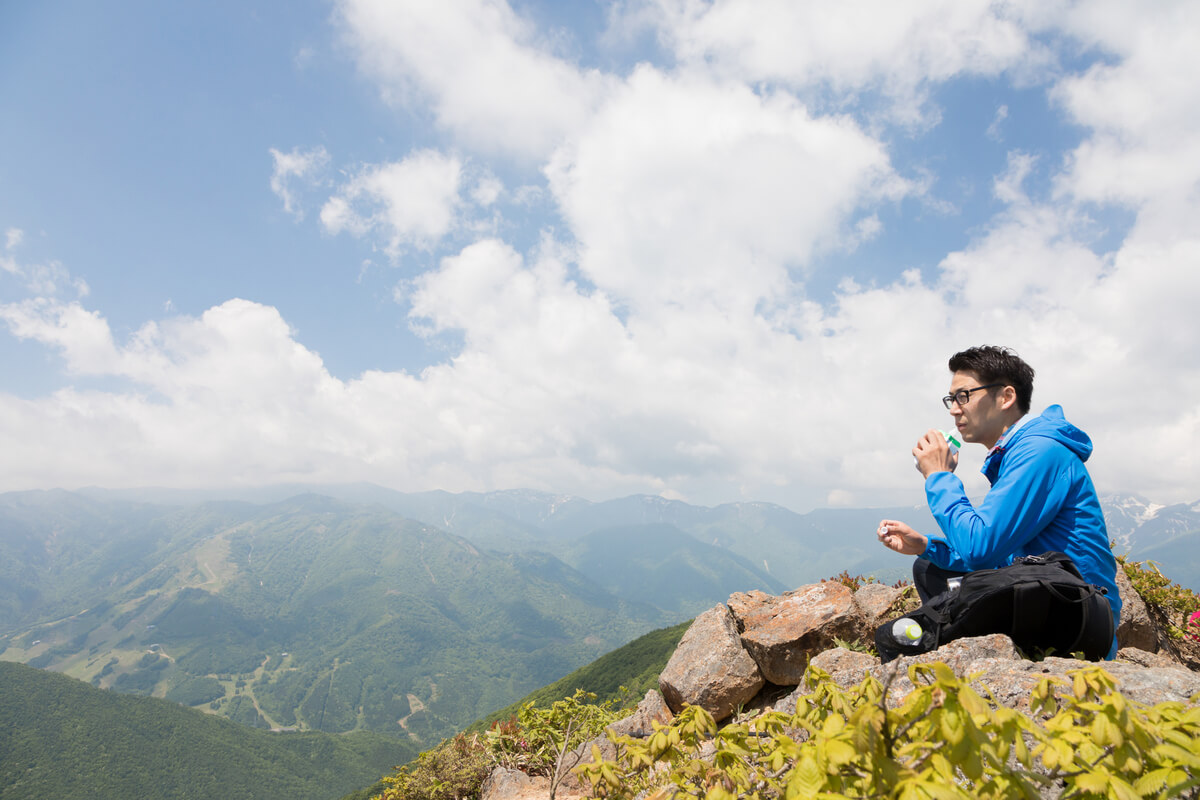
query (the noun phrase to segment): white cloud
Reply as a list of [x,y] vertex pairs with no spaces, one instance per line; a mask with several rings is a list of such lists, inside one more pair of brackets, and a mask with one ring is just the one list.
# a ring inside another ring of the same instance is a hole
[[881,90],[895,101],[892,112],[901,122],[914,123],[929,110],[923,109],[925,86],[964,75],[996,75],[1008,70],[1027,70],[1048,60],[1046,52],[1031,38],[1027,23],[1047,13],[1034,11],[1029,3],[996,3],[989,0],[916,0],[912,2],[877,2],[862,0],[834,3],[806,3],[781,0],[645,0],[630,7],[639,20],[652,22],[663,42],[687,65],[704,65],[748,83],[778,82],[804,90],[825,86],[842,96],[868,90]]
[[1154,13],[1143,14],[1138,7],[1109,2],[1085,2],[1074,9],[1068,23],[1070,32],[1091,45],[1117,57],[1113,61],[1097,63],[1081,75],[1067,75],[1055,86],[1053,94],[1076,122],[1094,131],[1074,153],[1060,183],[1060,190],[1082,200],[1131,204],[1177,203],[1195,193],[1200,178],[1200,144],[1194,132],[1200,127],[1200,84],[1193,78],[1200,67],[1200,52],[1195,45],[1200,24],[1200,6],[1189,2],[1162,3]]
[[564,137],[579,127],[603,92],[608,79],[594,71],[584,71],[555,55],[551,46],[503,0],[444,0],[434,3],[394,3],[387,0],[341,0],[339,11],[344,27],[362,69],[378,81],[386,99],[397,104],[416,105],[428,99],[440,124],[471,146],[490,152],[503,152],[534,160],[541,158]]
[[19,248],[24,238],[24,232],[18,228],[11,228],[6,231],[5,240],[5,253],[0,254],[0,270],[15,278],[25,292],[40,296],[53,297],[69,291],[80,297],[86,296],[90,290],[86,280],[74,276],[58,261],[31,264],[19,262],[13,252]]
[[502,182],[494,176],[486,175],[479,179],[470,193],[471,198],[477,205],[485,207],[495,204],[505,190]]
[[383,235],[388,240],[387,251],[395,258],[407,245],[428,249],[453,229],[460,200],[459,192],[463,170],[460,160],[431,150],[414,152],[402,161],[367,167],[342,186],[323,206],[320,217],[325,230],[335,234],[345,231],[357,236],[373,232]]
[[284,153],[274,148],[269,149],[273,159],[273,171],[270,181],[271,190],[284,202],[284,211],[298,219],[303,219],[303,211],[299,206],[299,201],[292,186],[294,180],[311,183],[317,173],[329,164],[329,154],[322,145],[308,150],[301,150],[298,146],[288,153]]
[[787,94],[760,95],[745,86],[693,77],[673,78],[644,65],[598,114],[586,132],[558,151],[547,169],[550,184],[581,247],[580,264],[590,280],[619,300],[643,310],[660,306],[708,304],[746,309],[787,292],[789,267],[802,268],[819,248],[838,248],[856,237],[848,223],[858,208],[904,197],[913,187],[894,173],[883,145],[866,134],[848,117],[814,117]]

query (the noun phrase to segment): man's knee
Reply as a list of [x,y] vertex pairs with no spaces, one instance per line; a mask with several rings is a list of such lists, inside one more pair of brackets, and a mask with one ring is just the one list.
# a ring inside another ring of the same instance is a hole
[[965,572],[949,570],[940,567],[926,559],[919,558],[914,561],[912,570],[914,584],[921,602],[925,603],[931,598],[949,590],[951,578],[960,577],[966,574]]

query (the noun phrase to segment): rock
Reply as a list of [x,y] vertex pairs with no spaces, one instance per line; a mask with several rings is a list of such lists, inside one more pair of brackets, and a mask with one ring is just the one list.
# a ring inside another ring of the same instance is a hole
[[849,588],[835,581],[814,584],[774,597],[759,592],[736,595],[730,598],[730,607],[742,632],[741,642],[768,681],[781,685],[796,685],[800,683],[810,657],[834,645],[834,638],[851,639],[864,631],[865,622]]
[[660,676],[658,685],[669,708],[676,713],[686,704],[700,705],[719,721],[729,717],[736,708],[753,698],[764,685],[763,676],[759,668],[743,647],[732,615],[726,606],[719,605],[698,616],[684,635]]
[[1178,668],[1186,666],[1164,652],[1150,652],[1134,647],[1128,647],[1119,649],[1116,660],[1153,668],[1157,667]]
[[550,783],[549,778],[530,776],[520,771],[497,766],[483,783],[480,793],[480,800],[545,800],[549,797]]
[[879,659],[868,653],[839,647],[822,652],[811,659],[810,664],[828,673],[841,686],[851,686],[862,682],[871,668],[879,664]]
[[674,716],[660,693],[650,689],[636,708],[633,714],[615,722],[609,726],[607,730],[613,736],[629,736],[642,738],[650,735],[653,731],[652,721],[656,721],[664,725],[668,725]]
[[854,601],[861,611],[869,627],[877,627],[891,617],[891,610],[908,589],[897,588],[880,583],[867,583],[859,588],[853,595]]
[[[839,647],[822,652],[810,659],[810,666],[818,668],[828,673],[836,684],[844,688],[860,684],[873,667],[878,667],[880,663],[878,658],[867,653]],[[797,686],[793,691],[775,702],[769,710],[791,714],[795,712],[798,699],[811,691],[805,686]]]
[[1116,633],[1119,648],[1132,647],[1153,653],[1159,650],[1157,626],[1151,619],[1146,605],[1134,588],[1124,569],[1118,565],[1116,582],[1123,605],[1119,625]]
[[871,672],[885,684],[891,681],[889,704],[898,705],[914,687],[907,675],[910,664],[939,662],[946,663],[959,676],[974,675],[972,684],[991,693],[1000,704],[1029,713],[1029,694],[1044,677],[1056,677],[1070,683],[1069,672],[1095,665],[1101,666],[1117,680],[1119,691],[1128,699],[1151,705],[1166,701],[1186,702],[1200,690],[1200,674],[1181,667],[1146,667],[1136,664],[1117,661],[1089,662],[1053,657],[1037,662],[1022,660],[1008,636],[994,635],[955,640],[930,653],[911,657],[901,657],[888,664],[873,668]]

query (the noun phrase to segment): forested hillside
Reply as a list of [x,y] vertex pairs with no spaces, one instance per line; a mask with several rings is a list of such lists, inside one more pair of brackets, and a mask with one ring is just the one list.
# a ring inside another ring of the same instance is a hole
[[365,732],[341,736],[319,733],[271,733],[250,728],[165,701],[102,691],[72,678],[10,662],[0,662],[0,795],[7,800],[42,800],[49,798],[192,800],[329,800],[375,780],[394,765],[412,759],[417,749],[412,743]]

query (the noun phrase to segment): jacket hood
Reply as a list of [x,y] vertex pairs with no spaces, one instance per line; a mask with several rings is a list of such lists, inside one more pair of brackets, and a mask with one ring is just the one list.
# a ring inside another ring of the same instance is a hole
[[1039,436],[1051,438],[1065,446],[1085,463],[1093,451],[1092,441],[1087,434],[1066,420],[1061,405],[1051,405],[1038,417],[1031,420],[1014,433],[1013,443],[1023,436]]
[[981,470],[990,483],[994,483],[998,474],[1004,451],[1010,449],[1024,437],[1037,437],[1050,438],[1066,447],[1079,458],[1081,462],[1086,462],[1092,453],[1093,447],[1090,437],[1084,432],[1066,420],[1060,405],[1050,405],[1040,416],[1030,419],[1012,432],[1012,437],[1007,442],[1002,438],[1002,444],[988,455]]

